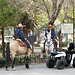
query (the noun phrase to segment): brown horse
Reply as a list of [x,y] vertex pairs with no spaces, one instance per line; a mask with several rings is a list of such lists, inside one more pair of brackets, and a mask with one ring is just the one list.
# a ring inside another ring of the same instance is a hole
[[[29,55],[30,57],[31,51],[29,48],[28,50],[26,44],[23,43],[22,45],[22,41],[18,40],[11,40],[9,41],[11,42],[7,43],[6,52],[6,70],[8,70],[8,67],[10,63],[9,64],[10,60],[10,55],[11,57],[12,65],[12,69],[15,70],[14,66],[13,66],[15,54],[22,54],[26,55],[27,60],[28,60]],[[26,60],[25,66],[26,64],[26,68],[29,68],[29,66],[28,62]],[[20,45],[21,42],[21,47]]]

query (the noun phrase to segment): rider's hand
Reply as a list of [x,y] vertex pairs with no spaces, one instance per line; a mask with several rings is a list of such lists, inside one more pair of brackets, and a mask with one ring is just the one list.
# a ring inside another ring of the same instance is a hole
[[30,50],[32,50],[32,45],[30,45]]
[[50,38],[53,39],[53,37]]

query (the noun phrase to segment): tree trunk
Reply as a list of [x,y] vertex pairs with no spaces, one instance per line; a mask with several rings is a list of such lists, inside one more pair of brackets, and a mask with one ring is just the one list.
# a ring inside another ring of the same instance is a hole
[[49,11],[45,2],[45,0],[42,0],[45,6],[48,16],[49,21],[50,23],[51,21],[52,25],[58,16],[60,12],[62,5],[64,1],[65,0],[60,0],[59,4],[57,6],[57,0],[51,0],[53,5],[52,9],[52,13],[50,17],[49,12]]
[[62,38],[61,29],[58,33],[59,41],[59,49],[61,52],[62,48]]
[[3,57],[5,57],[5,48],[4,37],[4,26],[2,24],[2,47],[3,53]]
[[50,17],[48,9],[46,4],[44,0],[42,0],[44,4],[48,15],[48,19],[50,20]]
[[34,52],[34,44],[32,44],[32,55]]

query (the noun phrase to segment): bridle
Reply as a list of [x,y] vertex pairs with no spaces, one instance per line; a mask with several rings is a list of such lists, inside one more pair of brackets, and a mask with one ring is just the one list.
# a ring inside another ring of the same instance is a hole
[[[53,40],[52,39],[50,39],[50,42],[48,42],[48,39],[46,39],[47,45],[44,45],[50,47],[53,44]],[[50,42],[52,41],[52,43],[50,44]],[[49,43],[49,44],[48,44]],[[49,44],[50,44],[50,45]]]

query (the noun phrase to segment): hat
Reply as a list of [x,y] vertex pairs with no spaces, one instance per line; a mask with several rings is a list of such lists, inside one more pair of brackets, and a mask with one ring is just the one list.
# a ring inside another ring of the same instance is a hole
[[51,27],[54,28],[54,26],[52,26],[51,24],[47,26],[47,28]]
[[20,22],[20,25],[19,23],[17,27],[25,27],[27,25],[22,25]]

